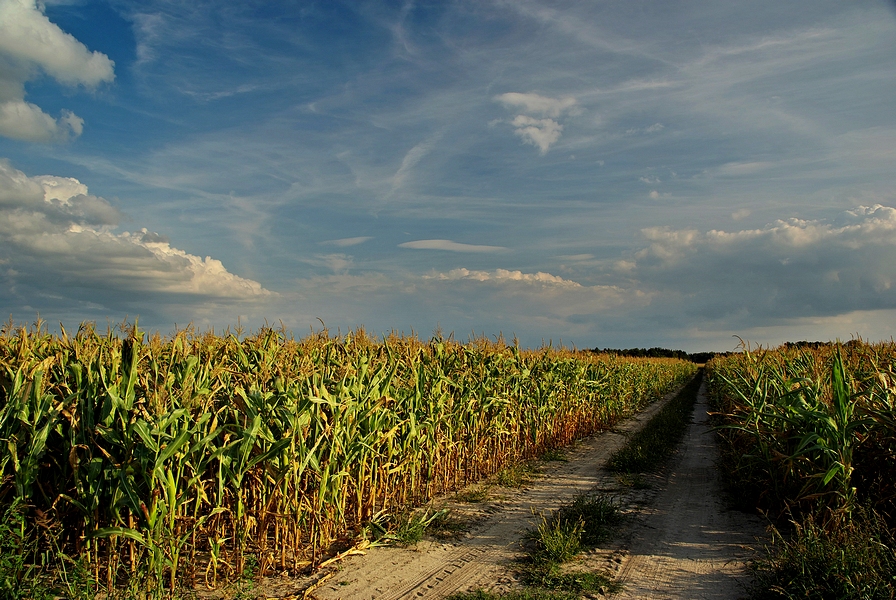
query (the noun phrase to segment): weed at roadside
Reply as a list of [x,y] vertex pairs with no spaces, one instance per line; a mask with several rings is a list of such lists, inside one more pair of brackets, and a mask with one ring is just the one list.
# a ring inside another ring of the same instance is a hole
[[569,462],[569,459],[565,450],[561,448],[553,448],[544,452],[541,456],[541,460],[547,462]]
[[495,484],[505,487],[514,488],[518,488],[528,483],[537,476],[540,472],[538,468],[534,463],[528,462],[511,465],[499,471],[494,477]]
[[617,481],[623,486],[638,490],[652,489],[652,485],[648,482],[645,479],[641,473],[620,473],[616,475]]
[[24,515],[24,505],[17,499],[5,509],[0,527],[0,598],[11,599],[52,596],[37,582],[37,567],[29,562],[36,550],[36,544],[26,527]]
[[881,517],[872,511],[857,509],[850,520],[828,530],[812,516],[808,516],[796,525],[792,536],[784,537],[775,529],[772,546],[766,547],[767,556],[751,564],[755,580],[750,594],[755,600],[788,599],[824,600],[830,598],[861,598],[865,600],[892,600],[896,591],[896,536],[890,531]]
[[582,520],[573,520],[566,518],[550,517],[542,515],[542,521],[531,535],[536,543],[536,549],[532,556],[534,563],[563,563],[569,561],[582,550],[582,536],[585,526]]
[[427,509],[423,511],[408,511],[395,516],[381,515],[370,522],[366,528],[365,535],[374,541],[383,544],[393,544],[406,547],[415,545],[420,541],[430,525],[441,521],[447,518],[449,511],[444,509],[432,513]]
[[488,485],[484,484],[470,486],[454,495],[454,499],[459,502],[466,503],[479,503],[487,501],[489,498],[490,489]]
[[445,540],[456,539],[462,536],[469,528],[470,522],[457,517],[449,510],[445,509],[436,513],[433,517],[426,529],[427,534],[439,540]]
[[599,494],[583,494],[576,497],[570,505],[559,510],[551,516],[543,516],[542,521],[529,536],[535,543],[535,550],[530,554],[534,562],[547,562],[562,563],[570,559],[583,549],[595,547],[608,536],[610,528],[622,522],[623,516],[617,503],[612,498]]
[[572,503],[549,516],[543,516],[540,524],[528,536],[534,543],[534,547],[529,553],[528,560],[523,562],[518,569],[523,582],[532,590],[550,591],[554,595],[544,597],[567,597],[562,594],[571,594],[576,598],[587,592],[612,593],[620,589],[607,574],[600,572],[567,571],[560,566],[570,561],[583,550],[596,547],[608,534],[611,527],[620,523],[623,517],[616,502],[606,496],[598,494],[583,494],[576,497]]

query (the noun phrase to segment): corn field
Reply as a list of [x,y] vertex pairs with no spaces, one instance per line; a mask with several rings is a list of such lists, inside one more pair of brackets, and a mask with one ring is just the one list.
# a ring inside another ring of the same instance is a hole
[[109,590],[134,582],[173,589],[181,581],[213,585],[242,573],[249,559],[262,572],[297,572],[321,561],[336,540],[357,534],[368,520],[405,509],[605,428],[686,381],[697,370],[692,363],[670,359],[624,359],[553,349],[523,351],[514,345],[480,339],[463,344],[437,337],[426,343],[412,337],[371,338],[362,330],[333,338],[326,330],[301,339],[267,328],[247,337],[183,331],[170,338],[144,335],[134,324],[101,334],[87,324],[72,335],[9,325],[0,332],[0,504],[24,506],[26,524],[38,533],[37,548],[49,548],[85,567],[95,582]]
[[747,494],[752,502],[775,514],[818,514],[824,522],[847,517],[859,505],[873,509],[896,525],[896,347],[894,343],[868,344],[856,339],[846,344],[809,346],[787,345],[773,350],[759,349],[712,360],[707,366],[708,386],[712,403],[719,414],[722,437],[725,442],[727,469],[741,492]]

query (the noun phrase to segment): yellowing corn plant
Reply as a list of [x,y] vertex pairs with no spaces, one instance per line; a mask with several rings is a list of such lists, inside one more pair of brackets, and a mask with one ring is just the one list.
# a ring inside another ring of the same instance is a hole
[[240,575],[250,559],[259,569],[297,572],[321,560],[336,539],[354,534],[375,515],[396,512],[607,427],[691,378],[696,370],[692,363],[669,359],[624,359],[552,349],[529,351],[482,339],[465,344],[439,338],[426,342],[407,337],[370,338],[363,330],[332,338],[326,331],[299,340],[268,328],[245,338],[182,331],[172,338],[148,337],[134,326],[102,334],[85,325],[74,334],[51,335],[39,327],[5,327],[0,336],[0,505],[24,507],[26,523],[38,536],[34,555],[70,556],[104,588],[174,589],[179,581],[208,583]]

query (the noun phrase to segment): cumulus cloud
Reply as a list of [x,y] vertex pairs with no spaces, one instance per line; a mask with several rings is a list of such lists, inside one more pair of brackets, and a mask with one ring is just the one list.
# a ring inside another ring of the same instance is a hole
[[220,261],[210,257],[200,257],[171,246],[167,237],[144,229],[136,232],[113,233],[122,218],[120,212],[105,199],[89,194],[86,186],[72,178],[49,176],[30,177],[0,160],[0,262],[4,263],[7,292],[15,295],[22,285],[34,293],[93,298],[101,290],[102,299],[149,294],[183,295],[221,299],[248,299],[272,295],[257,282],[240,277],[228,271]]
[[25,83],[42,71],[64,85],[74,87],[80,85],[91,88],[114,79],[114,63],[105,54],[90,51],[72,36],[64,32],[44,15],[41,6],[34,0],[0,0],[0,135],[20,140],[43,142],[62,141],[79,136],[83,129],[83,119],[65,109],[57,120],[46,113],[37,106],[25,100]]
[[532,93],[511,92],[495,96],[494,100],[502,104],[509,109],[520,111],[511,122],[515,133],[526,143],[537,147],[542,155],[546,154],[550,147],[558,141],[563,130],[563,125],[556,120],[564,114],[575,114],[577,110],[577,100],[572,97],[554,98]]
[[601,328],[600,322],[616,322],[630,311],[644,308],[651,300],[651,296],[633,287],[602,284],[587,285],[546,272],[524,272],[517,270],[498,269],[491,271],[460,268],[424,276],[418,290],[427,303],[439,308],[438,313],[446,319],[442,324],[453,328],[459,323],[494,323],[494,330],[512,331],[524,320],[527,330],[543,332],[550,336],[574,337],[581,334],[583,326]]
[[426,277],[442,280],[460,280],[464,279],[478,281],[510,281],[532,283],[576,288],[583,287],[579,283],[544,272],[530,273],[524,273],[518,270],[512,271],[498,268],[495,272],[470,270],[461,268],[431,276]]
[[474,253],[485,253],[505,251],[507,248],[499,246],[464,244],[442,239],[433,239],[429,240],[418,240],[399,244],[399,247],[413,249],[438,250],[457,252]]
[[842,214],[834,221],[796,219],[780,220],[763,228],[734,231],[677,230],[666,227],[643,229],[642,233],[648,245],[634,254],[633,261],[627,261],[626,275],[636,279],[644,287],[663,290],[665,300],[673,304],[675,297],[685,302],[683,310],[709,317],[744,318],[756,317],[789,319],[798,317],[839,315],[859,310],[882,310],[896,308],[896,208],[879,205],[862,206]]
[[549,149],[560,137],[563,126],[552,119],[537,119],[523,115],[517,115],[512,122],[515,129],[515,134],[522,138],[524,142],[535,146],[539,148],[541,154],[544,155]]

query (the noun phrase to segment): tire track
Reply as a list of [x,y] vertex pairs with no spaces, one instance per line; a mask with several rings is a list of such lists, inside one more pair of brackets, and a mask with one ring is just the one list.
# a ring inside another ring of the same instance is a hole
[[744,594],[743,586],[747,579],[746,564],[752,554],[751,546],[764,534],[759,519],[739,512],[724,509],[716,465],[718,451],[708,418],[704,384],[700,390],[694,412],[694,418],[683,441],[677,458],[670,468],[666,486],[658,495],[650,511],[635,532],[627,559],[623,562],[617,580],[625,587],[617,599],[697,599],[732,600]]

